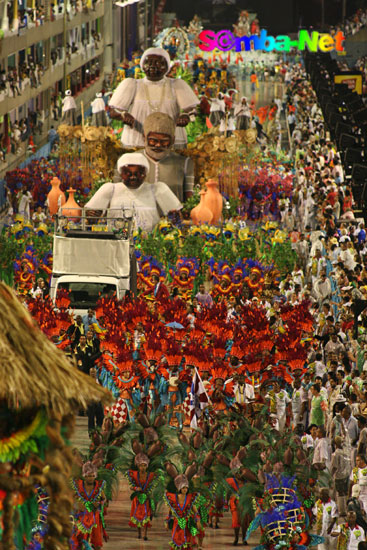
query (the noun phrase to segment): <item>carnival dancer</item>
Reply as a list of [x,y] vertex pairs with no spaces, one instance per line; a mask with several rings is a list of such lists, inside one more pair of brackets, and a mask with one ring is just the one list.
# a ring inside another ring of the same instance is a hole
[[183,548],[186,550],[193,550],[196,546],[196,535],[201,527],[200,521],[197,521],[198,511],[195,505],[197,498],[196,493],[189,493],[189,481],[186,475],[182,474],[175,477],[174,482],[178,493],[165,492],[165,500],[169,510],[168,517],[166,521],[166,530],[171,529],[171,540],[170,545],[173,550],[180,550]]
[[251,111],[249,106],[247,102],[247,97],[243,96],[238,104],[235,105],[234,111],[234,115],[236,119],[236,130],[246,130],[250,127]]
[[129,525],[138,530],[138,539],[141,539],[142,531],[143,528],[143,539],[148,541],[147,532],[148,528],[151,527],[152,513],[152,509],[149,494],[151,492],[156,475],[152,472],[148,472],[148,468],[150,461],[147,455],[143,453],[140,453],[135,456],[135,465],[137,466],[137,470],[128,470],[127,477],[133,492],[132,497],[131,509]]
[[121,119],[125,123],[121,138],[122,143],[125,148],[144,147],[143,125],[146,118],[153,112],[163,112],[172,117],[176,124],[176,132],[175,147],[184,147],[188,141],[184,127],[190,122],[189,115],[200,102],[191,88],[182,78],[166,78],[170,67],[170,60],[168,52],[161,48],[148,48],[141,57],[141,67],[146,75],[143,79],[128,78],[122,81],[116,89],[111,98],[109,104],[111,118]]
[[332,546],[332,540],[331,535],[334,525],[337,521],[338,516],[336,504],[330,497],[329,489],[323,486],[320,491],[320,498],[316,501],[313,512],[316,517],[316,533],[324,537],[323,550],[329,550]]
[[83,541],[86,541],[92,545],[95,550],[99,550],[103,545],[103,539],[107,542],[107,537],[104,526],[104,506],[106,499],[104,492],[105,481],[96,480],[97,474],[97,467],[91,462],[87,462],[83,465],[82,472],[83,479],[72,479],[72,488],[75,494],[74,529],[72,535],[72,539],[78,549],[83,547]]
[[236,457],[231,461],[230,466],[233,474],[234,475],[226,479],[227,484],[231,487],[232,493],[229,499],[229,504],[232,516],[232,527],[234,530],[234,536],[235,536],[233,544],[234,546],[238,545],[239,535],[241,529],[242,531],[243,544],[247,546],[246,535],[247,529],[249,525],[250,519],[248,514],[243,514],[243,518],[239,504],[239,493],[244,484],[243,476],[241,474],[241,461]]
[[92,114],[92,124],[97,127],[104,126],[108,126],[108,123],[105,108],[105,103],[103,97],[103,92],[98,92],[95,99],[91,102]]
[[236,378],[236,382],[234,384],[233,391],[236,402],[242,409],[246,411],[246,404],[253,402],[255,399],[254,386],[246,382],[245,377],[242,371]]
[[158,364],[162,354],[161,350],[160,341],[151,339],[144,344],[144,358],[138,368],[139,369],[141,390],[144,396],[145,403],[145,407],[148,411],[154,409],[159,414],[163,409],[163,404],[160,398],[160,396],[165,386],[169,376],[168,371],[160,364]]
[[210,102],[210,112],[209,119],[211,124],[215,127],[219,126],[221,121],[225,116],[225,103],[223,97],[223,93],[219,92],[216,98],[212,98]]
[[183,420],[182,405],[184,400],[186,396],[186,392],[187,384],[180,375],[179,368],[178,366],[173,364],[169,370],[168,387],[167,386],[168,396],[168,424],[169,426],[173,416],[174,412],[175,414],[179,429],[182,430],[183,426]]
[[365,532],[361,526],[357,525],[356,518],[356,511],[348,511],[346,518],[347,522],[335,527],[332,534],[335,536],[338,536],[337,546],[337,550],[358,550],[360,542],[364,542],[366,539]]
[[367,465],[365,457],[362,455],[358,454],[356,458],[356,467],[352,471],[350,475],[351,486],[358,484],[360,488],[360,500],[362,501],[365,512],[367,513]]
[[139,381],[139,377],[132,374],[132,366],[133,362],[128,351],[126,352],[119,357],[119,362],[121,362],[121,366],[114,375],[114,382],[121,392],[120,397],[125,403],[127,410],[127,418],[130,422],[133,420],[134,410],[140,403],[141,399]]
[[76,126],[77,122],[76,115],[76,103],[73,97],[70,89],[65,91],[65,96],[62,102],[62,123],[71,126]]
[[228,372],[224,365],[217,363],[211,370],[212,379],[213,383],[213,389],[211,393],[210,397],[212,401],[214,410],[218,413],[223,413],[232,405],[234,401],[233,392],[233,382],[225,383],[228,377]]

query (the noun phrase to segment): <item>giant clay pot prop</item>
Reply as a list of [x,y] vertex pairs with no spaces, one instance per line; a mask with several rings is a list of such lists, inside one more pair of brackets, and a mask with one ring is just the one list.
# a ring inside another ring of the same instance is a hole
[[47,201],[50,214],[53,216],[57,213],[60,206],[64,205],[66,201],[65,194],[61,191],[60,186],[61,182],[60,182],[59,178],[55,177],[50,181],[52,188],[47,196]]
[[200,225],[206,223],[212,223],[213,215],[211,211],[205,204],[205,199],[206,191],[202,190],[199,192],[200,196],[200,203],[195,207],[191,211],[190,216],[195,225]]
[[67,202],[62,206],[61,211],[62,215],[67,217],[71,219],[71,221],[79,221],[82,211],[82,210],[74,198],[75,190],[70,187],[67,191],[69,195]]
[[218,189],[218,182],[213,179],[209,179],[206,183],[207,191],[204,197],[204,203],[207,208],[212,212],[213,217],[211,221],[212,224],[217,224],[220,220],[222,215],[223,203],[223,198],[221,194]]

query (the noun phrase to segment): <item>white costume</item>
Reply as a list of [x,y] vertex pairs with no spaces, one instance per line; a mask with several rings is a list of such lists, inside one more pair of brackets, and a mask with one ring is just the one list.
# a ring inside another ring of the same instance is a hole
[[236,126],[237,130],[244,130],[248,129],[250,125],[251,113],[250,107],[247,103],[245,104],[242,103],[242,99],[247,99],[244,95],[239,102],[235,104],[234,111],[234,116],[236,119]]
[[353,468],[353,469],[350,475],[350,479],[354,484],[358,484],[360,488],[360,496],[359,498],[363,505],[365,512],[367,512],[367,467],[363,468]]
[[[198,98],[187,83],[181,79],[168,78],[164,76],[161,80],[154,82],[146,78],[140,79],[127,78],[120,83],[110,99],[109,106],[120,111],[128,111],[135,119],[135,123],[132,129],[125,123],[121,138],[123,146],[129,148],[144,147],[143,125],[147,116],[154,112],[162,112],[169,115],[175,121],[180,114],[181,110],[186,110],[194,107],[199,104]],[[141,61],[142,69],[145,58],[149,55],[158,55],[166,59],[169,68],[170,60],[167,52],[160,48],[150,48],[144,52]],[[183,147],[188,143],[185,129],[177,126],[175,137],[175,148]]]
[[71,90],[66,90],[64,99],[62,101],[62,123],[73,126],[77,124],[76,117],[76,103],[74,99],[71,94]]
[[105,104],[102,93],[96,93],[96,98],[91,102],[92,116],[92,124],[97,127],[102,126],[107,126],[107,119],[105,109]]
[[253,401],[255,398],[254,387],[250,384],[246,384],[248,383],[242,385],[238,384],[234,384],[234,394],[236,402],[236,403],[240,404],[244,404]]
[[303,416],[301,419],[302,408],[305,401],[307,404],[307,392],[302,387],[297,389],[294,388],[292,394],[291,398],[292,418],[293,426],[296,427],[298,423],[304,422]]
[[[358,545],[360,542],[364,542],[366,540],[365,535],[363,528],[357,525],[356,524],[354,528],[349,527],[348,532],[348,538],[347,549],[345,550],[358,550]],[[333,528],[333,532],[335,533],[339,533],[341,532],[340,525]]]
[[322,508],[322,522],[321,531],[316,534],[320,535],[320,536],[324,537],[324,543],[318,545],[319,550],[328,550],[332,548],[334,543],[333,538],[328,534],[328,530],[332,523],[336,521],[338,514],[336,504],[333,500],[329,499],[329,502],[319,504],[319,500],[313,508],[313,513],[316,517],[318,514],[318,507],[321,506]]
[[222,118],[225,117],[225,104],[224,100],[219,98],[213,98],[210,103],[210,112],[209,119],[213,126],[217,126],[219,125]]
[[63,104],[62,111],[65,112],[71,109],[76,109],[76,104],[74,99],[71,95],[71,92],[69,93],[68,94],[69,90],[65,92],[65,96],[62,101]]
[[[137,227],[149,232],[153,230],[160,218],[159,208],[164,216],[173,210],[178,210],[182,208],[182,205],[175,195],[165,183],[159,182],[152,184],[145,182],[137,189],[130,189],[122,182],[116,183],[108,182],[101,186],[84,207],[96,210],[105,210],[108,208],[114,209],[110,212],[110,217],[120,217],[122,208],[130,208],[135,210]],[[142,155],[138,153],[129,153],[121,156],[117,164],[118,171],[122,166],[131,165],[139,165],[143,166],[148,170],[149,164],[146,158]]]
[[24,193],[23,193],[20,200],[18,210],[19,214],[23,215],[24,221],[31,219],[30,218],[30,203],[32,199],[32,194],[28,191]]

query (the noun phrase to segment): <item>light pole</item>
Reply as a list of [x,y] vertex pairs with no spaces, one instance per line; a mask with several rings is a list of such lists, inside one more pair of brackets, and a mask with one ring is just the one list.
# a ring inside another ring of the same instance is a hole
[[346,0],[342,0],[342,21],[343,25],[344,25],[346,17]]

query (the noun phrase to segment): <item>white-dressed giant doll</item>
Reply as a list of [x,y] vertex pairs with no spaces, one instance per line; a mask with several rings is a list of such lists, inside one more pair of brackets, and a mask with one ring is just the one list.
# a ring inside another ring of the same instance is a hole
[[121,140],[124,148],[135,148],[144,146],[143,125],[146,117],[154,112],[161,112],[169,115],[176,122],[175,148],[182,148],[186,146],[187,140],[186,132],[184,128],[189,122],[189,115],[200,102],[191,88],[184,80],[166,77],[170,67],[170,59],[168,53],[163,48],[149,48],[143,54],[141,60],[141,67],[146,76],[142,79],[127,78],[120,83],[110,99],[109,108],[111,118],[123,120],[124,124]]
[[153,230],[155,226],[159,221],[161,214],[166,216],[169,212],[181,210],[182,205],[175,195],[165,183],[161,182],[153,184],[147,183],[145,179],[149,169],[149,163],[146,157],[140,153],[127,153],[118,158],[117,169],[121,178],[121,182],[115,183],[109,182],[102,185],[84,207],[99,212],[108,209],[112,209],[110,213],[111,217],[120,217],[124,208],[134,209],[136,214],[136,227],[149,232]]

